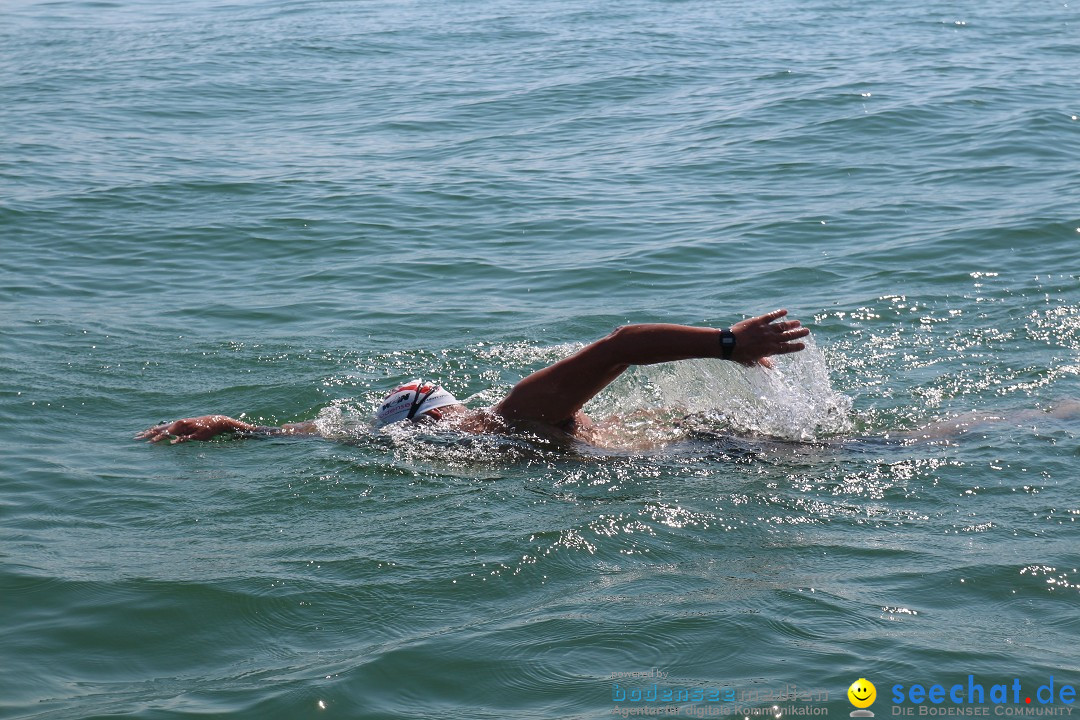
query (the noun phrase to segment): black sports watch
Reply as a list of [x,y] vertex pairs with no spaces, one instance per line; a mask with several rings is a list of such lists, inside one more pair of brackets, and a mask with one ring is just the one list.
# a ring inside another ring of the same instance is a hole
[[736,346],[736,338],[733,332],[727,328],[719,330],[719,342],[721,350],[721,357],[726,360],[730,360]]

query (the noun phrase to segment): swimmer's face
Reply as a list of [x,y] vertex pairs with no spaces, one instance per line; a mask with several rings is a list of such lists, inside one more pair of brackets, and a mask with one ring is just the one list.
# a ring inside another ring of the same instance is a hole
[[428,423],[435,422],[442,419],[443,415],[440,407],[426,412],[421,415],[414,418],[413,422]]
[[426,412],[413,420],[420,422],[435,422],[452,415],[460,413],[464,409],[464,405],[456,404],[433,409]]

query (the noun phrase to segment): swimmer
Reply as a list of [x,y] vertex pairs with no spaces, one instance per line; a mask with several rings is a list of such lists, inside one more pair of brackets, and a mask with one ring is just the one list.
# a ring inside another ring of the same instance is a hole
[[[656,364],[698,358],[718,358],[749,366],[773,367],[768,357],[802,351],[805,345],[797,340],[810,334],[798,320],[786,320],[787,311],[782,309],[736,323],[729,330],[669,324],[638,324],[624,326],[552,365],[532,373],[516,384],[505,398],[491,408],[470,410],[440,386],[418,380],[394,389],[382,402],[375,416],[379,426],[401,421],[425,422],[446,421],[461,431],[475,433],[502,432],[516,426],[563,434],[589,442],[594,439],[596,424],[582,412],[583,406],[631,366]],[[287,424],[275,427],[259,426],[223,415],[208,415],[161,423],[135,436],[155,443],[168,438],[172,444],[193,440],[207,440],[225,433],[253,435],[319,435],[319,430],[313,421]]]

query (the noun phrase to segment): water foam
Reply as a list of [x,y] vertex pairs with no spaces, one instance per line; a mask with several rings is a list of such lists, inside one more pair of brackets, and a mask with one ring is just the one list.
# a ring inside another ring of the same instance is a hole
[[596,416],[609,415],[628,417],[650,408],[681,412],[710,419],[714,429],[799,441],[810,441],[851,432],[853,428],[851,417],[852,400],[832,387],[824,357],[811,338],[807,338],[805,351],[773,359],[774,369],[747,368],[734,363],[711,359],[694,360],[634,368],[623,376],[587,408]]

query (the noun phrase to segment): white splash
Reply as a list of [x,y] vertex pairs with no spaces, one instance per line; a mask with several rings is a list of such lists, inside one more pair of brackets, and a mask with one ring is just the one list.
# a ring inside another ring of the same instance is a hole
[[585,409],[596,418],[606,415],[628,415],[646,410],[675,410],[715,417],[730,431],[801,441],[812,441],[824,437],[852,432],[851,399],[833,389],[823,355],[810,337],[803,352],[773,359],[774,369],[748,368],[722,360],[696,360],[635,368],[622,377]]

